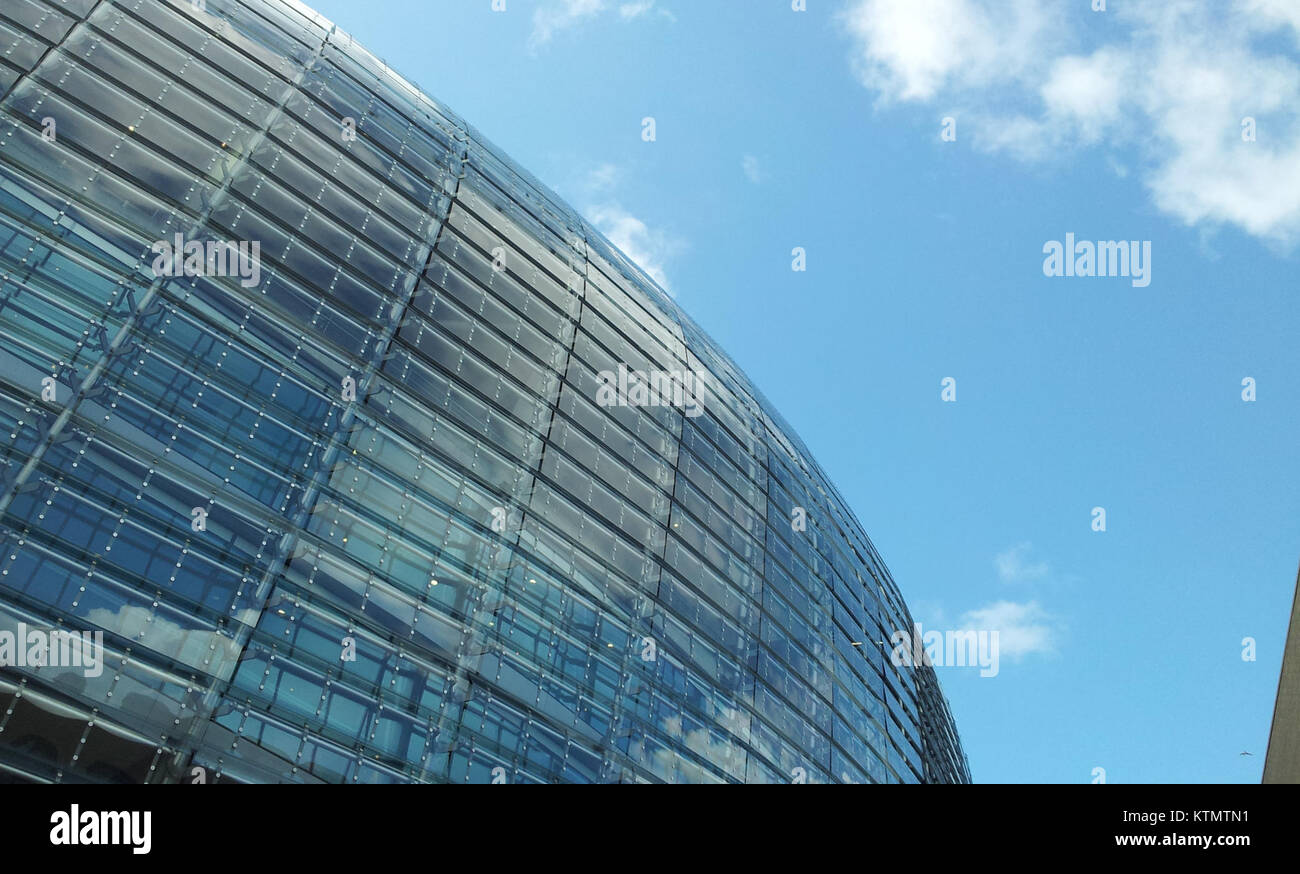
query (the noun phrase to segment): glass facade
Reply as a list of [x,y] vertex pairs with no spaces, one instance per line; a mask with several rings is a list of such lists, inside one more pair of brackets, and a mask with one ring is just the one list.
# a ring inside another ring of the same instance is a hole
[[[932,668],[894,667],[880,642],[913,625],[895,584],[850,510],[789,426],[710,339],[643,273],[571,209],[459,119],[305,6],[267,0],[3,0],[0,12],[0,631],[102,632],[101,667],[24,657],[0,667],[0,780],[74,782],[967,782],[970,773]],[[601,400],[619,370],[694,375],[697,406]]]

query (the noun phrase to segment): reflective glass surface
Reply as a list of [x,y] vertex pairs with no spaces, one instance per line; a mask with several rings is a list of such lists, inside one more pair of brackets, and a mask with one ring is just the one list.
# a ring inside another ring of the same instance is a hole
[[[851,511],[792,430],[733,363],[658,286],[571,209],[459,118],[303,5],[265,0],[5,0],[0,6],[0,630],[37,627],[104,633],[102,671],[49,663],[0,666],[0,779],[75,782],[240,782],[967,782],[970,773],[932,668],[894,667],[880,641],[913,624],[896,586]],[[699,373],[698,407],[601,404],[602,372]],[[197,270],[159,269],[159,245],[179,239],[204,245]]]

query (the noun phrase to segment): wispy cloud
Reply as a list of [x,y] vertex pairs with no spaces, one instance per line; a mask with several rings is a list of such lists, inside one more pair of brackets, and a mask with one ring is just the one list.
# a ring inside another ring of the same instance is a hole
[[594,166],[574,180],[574,201],[583,215],[620,250],[672,296],[668,273],[672,259],[686,248],[684,241],[669,231],[652,226],[622,204],[627,201],[627,193],[623,190],[626,173],[623,167],[615,163],[605,162]]
[[666,270],[667,262],[682,249],[682,242],[666,232],[652,228],[642,220],[626,210],[616,202],[611,201],[590,206],[584,211],[589,221],[619,249],[651,277],[666,291],[672,293]]
[[588,195],[605,193],[615,188],[623,176],[623,171],[616,165],[608,162],[599,165],[591,170],[580,183],[582,190]]
[[752,155],[747,154],[742,156],[741,165],[743,171],[748,180],[752,183],[757,184],[763,180],[764,176],[760,162],[758,158]]
[[619,16],[626,20],[637,18],[647,13],[653,9],[655,4],[654,0],[635,0],[635,2],[629,2],[621,4],[619,8]]
[[656,0],[630,0],[614,7],[606,0],[543,0],[534,11],[532,21],[533,25],[528,44],[530,50],[535,52],[550,42],[557,34],[586,22],[615,7],[619,18],[625,22],[643,18],[653,12],[659,17],[675,23],[676,17],[670,10],[656,6]]
[[[1027,161],[1048,161],[1073,147],[1135,148],[1143,160],[1142,180],[1158,209],[1187,225],[1232,226],[1287,248],[1300,241],[1300,38],[1300,5],[1292,0],[1172,0],[1143,4],[1114,3],[1106,13],[1089,13],[1088,5],[1056,0],[856,0],[840,18],[853,43],[852,65],[858,79],[884,103],[938,104],[959,119],[960,129],[979,148],[1007,153]],[[1082,26],[1073,34],[1065,24],[1081,15],[1106,15],[1105,44],[1084,50]],[[1257,140],[1242,140],[1244,118],[1256,119]]]
[[529,48],[535,50],[548,43],[559,32],[577,25],[583,21],[596,15],[606,8],[605,0],[548,0],[537,7],[533,14],[533,26],[529,41]]
[[959,625],[962,629],[997,631],[999,652],[1017,661],[1029,655],[1055,653],[1060,634],[1059,622],[1034,601],[1025,602],[999,601],[965,613]]
[[677,19],[675,14],[665,8],[656,6],[656,0],[632,0],[632,2],[626,2],[619,6],[619,14],[625,21],[641,17],[653,11],[660,17],[675,23]]
[[995,556],[994,563],[1001,581],[1005,583],[1021,583],[1034,582],[1044,579],[1049,573],[1050,569],[1046,561],[1031,561],[1032,544],[1023,542],[1007,549]]

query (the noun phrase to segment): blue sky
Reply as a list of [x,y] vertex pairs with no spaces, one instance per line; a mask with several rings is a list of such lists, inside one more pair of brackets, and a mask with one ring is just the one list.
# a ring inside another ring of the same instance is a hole
[[[1295,0],[1121,2],[1095,12],[1089,0],[809,0],[801,13],[787,0],[508,0],[500,13],[486,0],[317,0],[313,7],[473,125],[587,216],[669,290],[782,411],[850,502],[925,628],[999,627],[1002,665],[996,678],[963,668],[939,669],[977,782],[1090,782],[1099,766],[1109,782],[1256,782],[1260,779],[1300,549],[1300,9]],[[1128,277],[1045,277],[1044,243],[1076,239],[1151,241],[1150,285],[1136,288]],[[793,247],[807,249],[807,271],[791,270]],[[943,378],[956,379],[957,401],[941,401]],[[1242,660],[1242,638],[1256,639],[1257,660]],[[1106,508],[1106,531],[1091,530],[1095,506]],[[656,141],[641,139],[645,116],[656,119]],[[1256,401],[1242,400],[1244,378],[1255,379]],[[955,141],[941,139],[944,117],[955,120]]]

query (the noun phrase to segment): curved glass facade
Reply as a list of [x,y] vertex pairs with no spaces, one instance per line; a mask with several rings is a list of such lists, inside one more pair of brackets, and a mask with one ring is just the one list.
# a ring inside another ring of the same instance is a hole
[[[657,286],[569,208],[460,119],[389,69],[329,22],[296,3],[254,0],[4,0],[0,23],[0,638],[31,643],[0,652],[0,775],[7,780],[127,782],[941,782],[970,776],[932,668],[894,667],[880,641],[913,625],[895,584],[847,506],[793,432],[737,368]],[[52,643],[86,631],[80,663]]]

